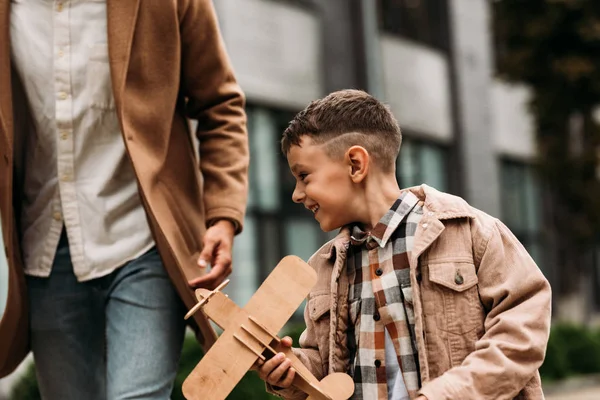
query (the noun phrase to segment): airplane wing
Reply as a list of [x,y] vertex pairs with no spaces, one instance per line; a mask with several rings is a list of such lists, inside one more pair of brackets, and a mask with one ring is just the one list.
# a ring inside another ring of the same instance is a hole
[[[200,400],[211,399],[220,400],[225,399],[258,358],[258,356],[246,348],[234,336],[240,336],[243,322],[247,320],[247,316],[242,309],[236,308],[231,310],[235,313],[228,316],[230,329],[226,329],[216,342],[204,356],[183,383],[182,390],[186,400]],[[222,293],[218,293],[224,298],[228,300]],[[216,299],[211,298],[210,304]],[[237,324],[237,328],[233,326]]]
[[247,313],[256,319],[273,334],[277,334],[298,308],[317,281],[317,275],[313,268],[297,256],[286,256],[279,263],[263,283],[244,308]]

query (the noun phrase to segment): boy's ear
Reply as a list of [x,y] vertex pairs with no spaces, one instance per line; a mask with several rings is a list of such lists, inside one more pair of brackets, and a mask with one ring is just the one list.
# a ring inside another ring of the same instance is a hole
[[359,183],[363,181],[367,175],[370,165],[370,156],[368,152],[364,147],[355,145],[351,147],[346,151],[345,156],[345,160],[348,165],[349,169],[349,173],[350,177],[354,183]]

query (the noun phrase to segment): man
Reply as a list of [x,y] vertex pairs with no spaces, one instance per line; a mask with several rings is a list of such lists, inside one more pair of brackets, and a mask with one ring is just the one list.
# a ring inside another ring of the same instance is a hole
[[[189,309],[194,302],[193,287],[215,287],[230,273],[232,237],[241,230],[246,201],[248,154],[243,95],[238,88],[222,42],[211,0],[182,0],[139,4],[139,0],[11,0],[0,0],[0,212],[9,268],[9,301],[0,325],[0,377],[17,366],[31,344],[44,399],[169,398],[184,333],[182,300]],[[197,317],[202,342],[209,346],[215,335],[202,317]],[[194,148],[188,117],[198,121],[199,159]],[[28,315],[30,322],[30,341],[27,337]]]

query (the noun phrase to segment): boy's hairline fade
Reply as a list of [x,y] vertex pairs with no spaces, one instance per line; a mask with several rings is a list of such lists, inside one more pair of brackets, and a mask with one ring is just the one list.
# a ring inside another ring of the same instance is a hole
[[355,145],[361,146],[367,150],[376,164],[386,172],[390,172],[394,170],[402,139],[401,130],[389,107],[363,91],[348,89],[332,93],[321,99],[315,100],[293,118],[282,135],[281,144],[282,152],[287,156],[292,146],[299,146],[303,137],[307,136],[311,138],[314,144],[324,145],[327,155],[333,158],[341,158],[349,148]]

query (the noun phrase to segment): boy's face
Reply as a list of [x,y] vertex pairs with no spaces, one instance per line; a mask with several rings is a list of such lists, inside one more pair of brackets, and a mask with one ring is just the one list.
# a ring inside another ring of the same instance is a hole
[[323,145],[314,144],[309,136],[303,136],[299,146],[292,145],[287,157],[290,168],[296,180],[296,185],[292,197],[294,202],[303,204],[307,209],[311,210],[323,231],[331,231],[354,221],[352,214],[352,206],[354,190],[354,186],[350,176],[351,167],[342,160],[335,160],[328,156]]

